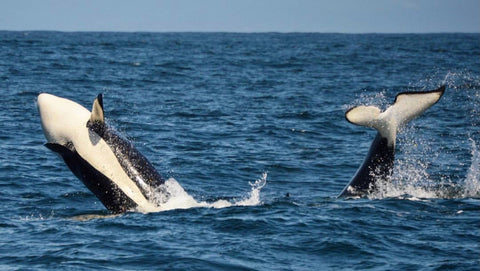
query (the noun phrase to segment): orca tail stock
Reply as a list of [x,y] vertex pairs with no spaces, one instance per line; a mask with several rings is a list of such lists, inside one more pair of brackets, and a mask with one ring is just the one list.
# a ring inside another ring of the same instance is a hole
[[393,104],[384,111],[375,106],[357,106],[350,109],[346,112],[345,117],[350,123],[361,126],[370,127],[377,130],[377,134],[373,142],[365,159],[348,185],[344,188],[339,197],[361,197],[373,192],[377,189],[377,182],[388,182],[393,172],[396,138],[399,129],[407,123],[420,115],[433,105],[441,98],[445,91],[445,85],[439,88],[434,90],[422,92],[402,92],[397,95]]

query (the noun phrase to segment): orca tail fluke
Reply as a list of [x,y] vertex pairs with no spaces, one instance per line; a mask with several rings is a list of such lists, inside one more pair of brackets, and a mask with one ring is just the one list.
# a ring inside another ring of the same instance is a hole
[[396,136],[398,129],[421,114],[437,102],[442,96],[445,90],[445,85],[435,90],[424,92],[403,92],[398,94],[395,99],[394,103],[383,112],[377,106],[359,106],[352,108],[346,112],[345,116],[348,122],[358,125],[375,128],[380,133],[382,137],[387,138],[389,146],[395,146]]
[[384,181],[389,179],[393,170],[396,136],[399,129],[407,123],[420,115],[437,102],[441,98],[445,91],[445,86],[441,86],[439,89],[423,92],[403,92],[398,94],[395,99],[394,103],[383,112],[377,106],[359,106],[352,108],[346,112],[345,117],[349,122],[357,125],[375,128],[378,132],[363,163],[348,185],[347,185],[339,196],[362,196],[376,189],[375,184],[378,179]]

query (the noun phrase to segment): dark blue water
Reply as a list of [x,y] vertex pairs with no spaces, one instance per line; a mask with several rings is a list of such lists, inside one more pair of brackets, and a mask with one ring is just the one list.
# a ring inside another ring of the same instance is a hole
[[[0,89],[2,104],[0,119],[0,270],[85,270],[312,270],[337,269],[416,270],[478,270],[480,263],[480,34],[387,35],[296,34],[148,33],[92,33],[0,32]],[[36,97],[42,91],[71,99],[89,108],[97,93],[103,93],[106,118],[120,133],[132,140],[137,147],[171,183],[177,199],[165,211],[145,214],[132,212],[113,217],[70,171],[58,157],[43,146],[45,142],[36,105]],[[444,84],[448,88],[439,102],[407,126],[398,138],[394,182],[378,194],[365,199],[349,200],[336,198],[361,163],[376,132],[349,124],[343,116],[350,106],[361,104],[389,105],[398,91],[434,89]]]

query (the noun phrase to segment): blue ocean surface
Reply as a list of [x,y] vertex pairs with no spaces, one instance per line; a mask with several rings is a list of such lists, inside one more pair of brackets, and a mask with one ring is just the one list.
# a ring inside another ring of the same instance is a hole
[[[9,32],[0,32],[0,90],[2,103],[0,121],[0,270],[478,270],[480,263],[480,34],[354,34],[278,33],[239,34],[235,33],[115,33]],[[161,212],[112,215],[99,201],[68,169],[60,158],[46,148],[36,101],[42,91],[76,101],[89,109],[98,93],[103,93],[106,120],[122,135],[132,141],[166,179],[172,197]],[[397,138],[395,168],[392,183],[379,192],[362,199],[337,198],[364,159],[376,131],[348,123],[343,115],[350,107],[363,104],[385,107],[393,102],[398,92],[431,90],[446,85],[446,92],[439,102],[405,127]]]

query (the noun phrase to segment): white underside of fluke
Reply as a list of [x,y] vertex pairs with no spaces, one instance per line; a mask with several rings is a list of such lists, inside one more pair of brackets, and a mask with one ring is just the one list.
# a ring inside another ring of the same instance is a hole
[[137,210],[143,212],[151,212],[159,209],[156,205],[146,199],[133,180],[131,180],[118,161],[115,155],[106,142],[99,136],[95,133],[89,130],[86,125],[91,116],[91,112],[82,106],[70,100],[58,97],[50,94],[43,93],[38,96],[37,102],[41,117],[42,127],[46,138],[49,143],[56,143],[65,146],[68,142],[72,143],[75,149],[81,157],[97,170],[114,182],[124,193],[138,205]]
[[394,146],[398,129],[413,119],[420,115],[439,100],[443,94],[443,90],[439,89],[438,91],[424,92],[407,92],[397,95],[394,103],[381,113],[381,109],[375,106],[358,106],[351,109],[346,113],[346,119],[350,122],[357,125],[375,128],[380,133],[382,137],[387,138],[389,146]]

